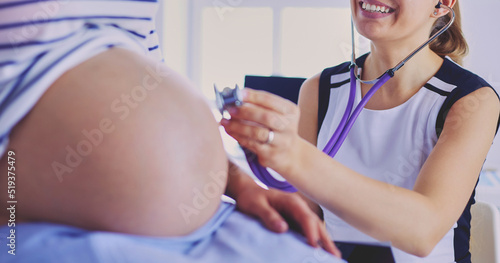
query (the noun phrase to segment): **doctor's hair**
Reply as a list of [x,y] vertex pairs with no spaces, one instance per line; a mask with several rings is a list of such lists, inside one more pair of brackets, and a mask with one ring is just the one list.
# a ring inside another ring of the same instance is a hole
[[[452,60],[461,65],[462,65],[464,57],[468,54],[468,45],[463,33],[462,29],[461,20],[461,15],[458,0],[452,9],[455,11],[455,20],[451,27],[430,44],[431,50],[441,56],[449,56]],[[451,19],[451,14],[438,18],[434,24],[431,32],[431,36],[446,25]]]

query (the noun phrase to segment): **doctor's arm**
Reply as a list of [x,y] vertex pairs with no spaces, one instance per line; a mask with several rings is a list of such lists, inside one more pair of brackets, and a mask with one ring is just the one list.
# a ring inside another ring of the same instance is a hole
[[[232,120],[223,122],[226,130],[244,146],[257,153],[262,164],[277,171],[309,198],[324,206],[361,231],[381,241],[390,241],[396,247],[406,252],[419,256],[426,256],[452,227],[463,211],[473,190],[483,163],[493,140],[499,116],[500,106],[497,96],[491,88],[482,88],[463,98],[454,104],[447,116],[442,133],[435,147],[421,170],[413,190],[409,190],[366,177],[346,167],[324,154],[313,145],[298,135],[299,111],[296,106],[270,94],[257,91],[246,90],[244,101],[249,102],[231,112]],[[266,129],[272,129],[276,136],[272,145],[262,143],[266,139],[255,136],[264,133]],[[471,111],[467,104],[471,98],[481,98],[480,103]],[[260,124],[248,126],[248,121]]]

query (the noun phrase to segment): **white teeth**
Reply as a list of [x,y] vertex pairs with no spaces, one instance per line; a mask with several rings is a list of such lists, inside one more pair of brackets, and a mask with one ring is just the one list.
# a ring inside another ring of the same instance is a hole
[[391,9],[389,7],[373,5],[363,2],[362,3],[362,9],[366,11],[372,12],[389,13]]

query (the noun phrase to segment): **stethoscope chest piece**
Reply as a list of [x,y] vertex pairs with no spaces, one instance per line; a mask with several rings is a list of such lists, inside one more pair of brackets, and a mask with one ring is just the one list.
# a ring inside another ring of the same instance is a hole
[[241,92],[241,89],[240,89],[237,84],[234,89],[227,87],[222,90],[222,92],[219,91],[215,85],[214,84],[215,98],[215,103],[221,114],[228,109],[235,106],[238,107],[242,105],[243,104],[243,100]]

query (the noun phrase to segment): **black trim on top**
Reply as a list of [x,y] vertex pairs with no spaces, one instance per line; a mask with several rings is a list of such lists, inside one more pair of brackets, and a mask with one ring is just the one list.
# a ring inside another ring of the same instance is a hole
[[349,68],[346,66],[347,62],[336,67],[325,69],[322,73],[320,77],[319,89],[318,96],[319,94],[318,103],[318,117],[317,134],[319,134],[320,129],[324,121],[329,105],[331,89],[340,87],[350,82],[349,78],[343,81],[331,84],[331,79],[332,75],[340,74],[349,72]]
[[428,83],[427,83],[423,86],[426,88],[431,91],[432,91],[442,96],[449,96],[451,92],[448,92],[440,89]]
[[[318,135],[324,120],[329,106],[330,94],[330,90],[333,88],[337,88],[349,83],[351,78],[347,78],[346,80],[336,83],[331,83],[331,76],[345,73],[350,72],[350,62],[345,62],[341,64],[334,67],[328,68],[323,71],[320,77],[319,89],[318,108],[318,116],[317,133]],[[359,68],[362,68],[367,57],[369,53],[367,53],[355,60]]]
[[[454,104],[455,103],[462,98],[479,89],[485,87],[490,87],[498,95],[491,85],[486,82],[485,80],[471,72],[464,69],[448,59],[445,59],[442,66],[435,76],[443,81],[458,86],[450,92],[443,104],[438,114],[435,127],[437,136],[439,137],[444,127],[445,120],[449,111]],[[500,115],[496,131],[497,133],[500,125]]]
[[316,134],[319,134],[319,132],[327,112],[330,96],[330,89],[324,87],[328,87],[330,81],[329,80],[331,75],[327,73],[329,73],[329,69],[325,69],[321,74],[319,83],[318,92],[318,103],[317,128]]
[[332,83],[330,86],[330,88],[337,88],[349,83],[350,83],[350,79],[346,79],[346,80],[336,83]]
[[[499,118],[498,120],[497,127],[495,135],[498,133],[500,126],[500,115],[499,113]],[[500,96],[494,88],[490,86],[493,90],[497,96],[497,97],[499,100],[500,102]]]
[[[473,192],[468,202],[466,207],[457,222],[457,228],[454,229],[454,252],[455,262],[460,263],[471,263],[470,243],[470,239],[471,219],[472,218],[471,211],[471,207],[475,202],[475,187]],[[463,242],[463,240],[469,240],[469,242]],[[475,183],[477,184],[479,180]]]

